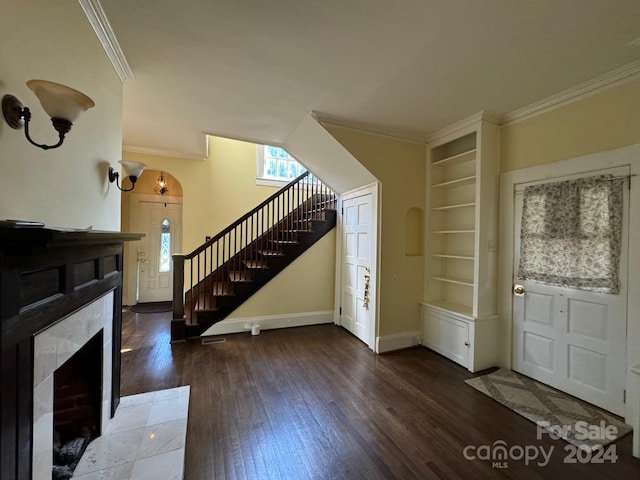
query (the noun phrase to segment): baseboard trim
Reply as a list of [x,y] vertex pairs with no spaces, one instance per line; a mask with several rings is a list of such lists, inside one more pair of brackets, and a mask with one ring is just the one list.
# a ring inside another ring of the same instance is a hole
[[251,317],[235,318],[224,320],[214,325],[205,331],[201,336],[222,335],[236,333],[249,332],[252,325],[260,325],[261,330],[295,327],[321,324],[334,323],[334,313],[332,309],[327,311],[305,312],[287,314]]
[[422,344],[422,332],[417,330],[415,331],[403,332],[396,334],[381,336],[376,338],[376,353],[383,353],[406,348]]

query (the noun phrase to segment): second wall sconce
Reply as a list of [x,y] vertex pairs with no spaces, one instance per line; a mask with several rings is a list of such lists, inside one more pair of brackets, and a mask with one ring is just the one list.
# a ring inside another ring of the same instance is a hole
[[120,174],[111,167],[109,167],[108,178],[110,183],[116,182],[116,186],[122,191],[126,192],[131,191],[135,188],[135,184],[138,178],[147,166],[147,165],[141,162],[122,160],[118,162],[120,163],[131,183],[131,188],[125,189],[121,188],[119,181]]
[[92,99],[80,92],[67,86],[52,82],[41,80],[28,80],[27,85],[37,96],[43,108],[50,117],[53,125],[59,136],[59,142],[53,145],[39,144],[32,140],[29,133],[29,125],[31,118],[30,108],[24,106],[15,96],[7,94],[2,97],[2,112],[5,119],[11,128],[18,129],[24,127],[26,139],[33,145],[45,150],[57,148],[62,145],[66,134],[70,131],[73,123],[79,116],[83,112],[95,105]]

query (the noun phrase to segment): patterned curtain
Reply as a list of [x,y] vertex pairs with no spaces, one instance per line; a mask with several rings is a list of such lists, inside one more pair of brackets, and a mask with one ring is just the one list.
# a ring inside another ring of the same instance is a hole
[[547,284],[605,293],[616,294],[619,290],[618,272],[619,268],[622,222],[623,178],[604,175],[525,187],[521,232],[520,262],[516,278],[523,280],[530,280]]

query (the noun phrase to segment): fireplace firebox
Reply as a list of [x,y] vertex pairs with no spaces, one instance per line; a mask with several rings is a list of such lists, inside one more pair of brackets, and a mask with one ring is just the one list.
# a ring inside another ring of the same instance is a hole
[[54,385],[53,408],[53,465],[52,476],[53,480],[63,480],[71,477],[88,443],[101,434],[102,381],[103,363],[102,353],[103,341],[103,330],[100,330],[59,368],[53,374]]

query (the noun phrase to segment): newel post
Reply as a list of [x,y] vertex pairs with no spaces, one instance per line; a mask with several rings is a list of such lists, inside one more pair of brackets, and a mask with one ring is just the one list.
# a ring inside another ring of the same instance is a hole
[[184,297],[184,274],[185,254],[172,254],[173,262],[173,318],[171,326],[171,342],[185,340]]

